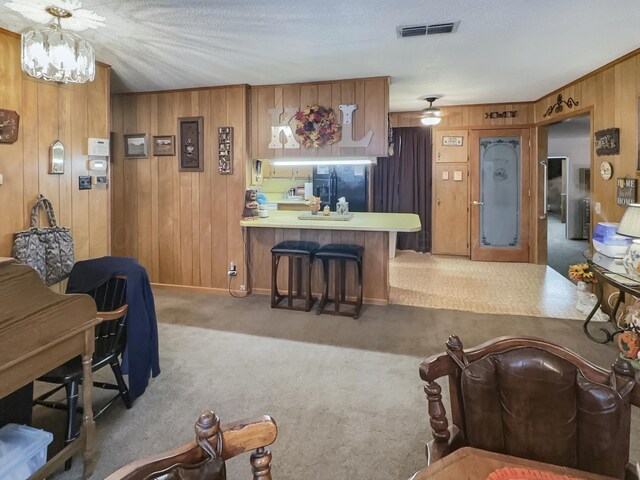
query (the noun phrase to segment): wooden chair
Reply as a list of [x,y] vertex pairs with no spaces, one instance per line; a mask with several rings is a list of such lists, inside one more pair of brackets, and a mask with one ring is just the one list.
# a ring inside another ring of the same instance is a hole
[[[98,287],[86,293],[94,298],[101,322],[95,327],[95,350],[92,363],[92,370],[95,371],[109,365],[113,372],[117,384],[98,382],[92,383],[96,387],[117,391],[116,395],[111,398],[93,414],[95,419],[121,397],[127,409],[131,408],[131,402],[127,385],[124,380],[121,369],[119,359],[126,345],[126,319],[128,308],[125,298],[126,286],[126,276],[116,276]],[[78,406],[79,386],[82,381],[83,372],[81,357],[77,357],[51,370],[37,380],[60,385],[34,399],[34,403],[52,408],[67,411],[67,417],[65,437],[65,446],[73,441],[78,434],[79,428],[76,413],[82,413],[82,408]],[[66,403],[46,400],[63,387],[66,392]],[[71,458],[65,463],[65,469],[69,469],[71,465]]]
[[105,480],[146,480],[161,479],[180,480],[184,478],[209,480],[204,471],[204,464],[214,453],[226,460],[248,451],[255,450],[249,458],[252,466],[253,480],[272,480],[270,462],[272,457],[270,451],[265,448],[273,443],[277,436],[277,427],[275,421],[267,415],[256,419],[239,421],[220,427],[220,418],[214,413],[206,410],[199,418],[195,426],[196,440],[177,449],[134,462],[121,468],[109,476]]
[[[433,439],[427,445],[427,464],[432,463],[462,446],[467,446],[619,478],[635,478],[629,467],[630,417],[631,405],[640,406],[640,391],[635,380],[635,373],[629,362],[617,357],[611,371],[604,370],[563,347],[535,338],[502,337],[465,351],[459,337],[453,335],[447,340],[445,353],[429,357],[420,365],[420,376],[424,380]],[[448,375],[452,423],[450,424],[442,401],[441,388],[435,379]]]

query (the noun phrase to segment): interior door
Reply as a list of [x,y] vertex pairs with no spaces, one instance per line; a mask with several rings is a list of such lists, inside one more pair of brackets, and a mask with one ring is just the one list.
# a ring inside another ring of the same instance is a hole
[[470,207],[471,225],[471,260],[529,262],[529,215],[530,199],[529,176],[529,154],[530,146],[528,129],[502,129],[500,130],[475,130],[470,132],[471,190],[471,203]]
[[434,170],[434,197],[432,229],[432,253],[439,254],[469,256],[468,232],[469,225],[468,216],[469,203],[468,194],[468,163],[436,163]]

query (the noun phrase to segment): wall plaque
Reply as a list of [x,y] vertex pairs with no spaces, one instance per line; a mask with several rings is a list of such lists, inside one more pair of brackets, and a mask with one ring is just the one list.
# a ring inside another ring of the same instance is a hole
[[629,178],[618,178],[616,184],[617,182],[617,187],[616,204],[622,206],[626,206],[636,201],[637,180]]
[[204,133],[203,128],[203,117],[183,117],[178,119],[179,147],[179,171],[184,172],[200,172],[204,171],[204,147],[203,137]]
[[443,136],[442,139],[442,146],[463,146],[463,136]]
[[611,128],[609,129],[602,130],[595,132],[595,146],[597,156],[608,155],[614,155],[619,153],[619,128]]

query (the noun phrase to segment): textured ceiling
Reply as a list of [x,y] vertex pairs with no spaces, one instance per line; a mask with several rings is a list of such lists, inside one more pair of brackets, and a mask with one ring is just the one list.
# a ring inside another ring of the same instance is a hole
[[[113,66],[112,92],[145,91],[243,83],[252,85],[314,81],[387,75],[391,76],[390,102],[392,111],[418,110],[426,105],[418,99],[426,94],[443,95],[436,105],[445,105],[534,100],[640,46],[638,31],[640,4],[638,0],[328,0],[319,1],[262,0],[84,0],[81,6],[105,18],[105,27],[81,32],[95,46],[97,59]],[[461,20],[456,34],[400,39],[396,35],[395,26],[425,22],[436,23]],[[0,27],[19,32],[34,24],[6,7],[4,0],[0,6]]]

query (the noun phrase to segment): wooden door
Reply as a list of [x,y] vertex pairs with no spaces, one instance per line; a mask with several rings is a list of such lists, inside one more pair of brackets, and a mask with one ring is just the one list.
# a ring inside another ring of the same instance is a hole
[[529,156],[530,146],[528,129],[502,129],[498,130],[475,130],[470,132],[471,194],[470,216],[471,220],[471,260],[529,262],[529,219],[530,197],[529,174]]
[[460,255],[469,256],[469,225],[468,214],[469,210],[468,187],[468,163],[464,163],[445,163],[435,164],[433,183],[434,187],[432,253],[439,254]]

